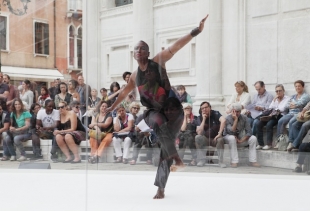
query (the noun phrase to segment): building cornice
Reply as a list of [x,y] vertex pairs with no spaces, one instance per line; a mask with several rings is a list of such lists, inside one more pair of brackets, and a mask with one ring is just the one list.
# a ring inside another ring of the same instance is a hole
[[193,1],[198,1],[196,0],[153,0],[153,7],[157,7],[166,6],[172,4],[176,4],[188,2]]
[[133,5],[131,4],[123,6],[122,6],[109,9],[101,11],[100,14],[100,19],[101,19],[109,17],[117,16],[122,15],[129,13],[133,13]]

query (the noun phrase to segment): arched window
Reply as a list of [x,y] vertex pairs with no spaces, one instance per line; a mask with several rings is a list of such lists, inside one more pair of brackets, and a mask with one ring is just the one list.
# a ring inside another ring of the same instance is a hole
[[75,31],[73,26],[71,25],[69,28],[69,66],[74,66],[74,57],[75,45],[74,38],[75,40],[74,33]]
[[82,68],[82,27],[79,27],[78,31],[77,40],[77,58],[78,60],[77,64],[78,68]]

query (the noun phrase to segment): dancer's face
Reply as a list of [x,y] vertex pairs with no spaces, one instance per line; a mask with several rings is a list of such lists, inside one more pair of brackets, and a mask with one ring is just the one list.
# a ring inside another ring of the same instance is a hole
[[179,117],[180,113],[180,109],[176,107],[171,103],[164,109],[165,116],[168,118],[169,121],[173,121],[175,120]]
[[149,56],[149,50],[146,44],[142,42],[138,42],[134,48],[134,58],[138,61],[142,59],[147,59]]

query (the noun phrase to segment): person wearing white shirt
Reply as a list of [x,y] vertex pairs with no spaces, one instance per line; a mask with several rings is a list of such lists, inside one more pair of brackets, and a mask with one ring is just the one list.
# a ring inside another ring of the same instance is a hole
[[[116,117],[113,119],[114,129],[115,132],[112,139],[115,152],[117,158],[115,162],[115,163],[119,163],[123,162],[125,164],[129,163],[128,162],[129,156],[129,149],[131,145],[132,141],[131,137],[129,136],[130,132],[133,132],[134,126],[134,118],[132,114],[128,113],[126,113],[124,106],[121,104],[116,108],[117,112]],[[123,154],[121,149],[122,148],[121,143],[121,142],[124,141]],[[129,133],[127,134],[124,133]]]
[[235,85],[236,93],[233,93],[231,99],[230,97],[230,101],[228,103],[226,113],[229,114],[231,113],[231,105],[234,103],[240,103],[242,106],[242,113],[246,111],[245,108],[247,105],[251,103],[251,97],[249,93],[248,92],[248,88],[246,84],[242,81],[238,81],[233,85]]
[[[290,97],[285,95],[285,90],[283,84],[279,84],[275,86],[276,97],[274,98],[269,106],[270,109],[279,110],[281,113],[277,116],[272,116],[272,118],[268,121],[261,121],[258,119],[254,122],[256,126],[254,126],[257,130],[257,136],[258,144],[257,149],[261,149],[266,150],[271,149],[272,145],[273,135],[273,127],[277,125],[279,120],[284,114],[286,105],[290,99]],[[266,145],[264,144],[263,133],[263,127],[266,126],[267,140]]]

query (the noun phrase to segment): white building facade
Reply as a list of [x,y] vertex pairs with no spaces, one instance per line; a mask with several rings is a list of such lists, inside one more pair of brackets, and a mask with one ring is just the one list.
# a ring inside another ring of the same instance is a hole
[[196,37],[172,58],[166,65],[169,77],[172,85],[185,85],[188,93],[193,97],[196,112],[201,101],[209,101],[213,108],[223,112],[225,106],[231,95],[235,92],[234,85],[236,81],[243,80],[249,87],[250,92],[255,92],[253,85],[258,80],[264,81],[268,90],[273,92],[275,85],[279,83],[283,84],[289,94],[294,93],[294,81],[301,79],[308,85],[310,80],[309,70],[310,66],[310,0],[299,0],[295,1],[287,0],[135,0],[131,3],[117,7],[114,0],[94,0],[90,1],[83,1],[83,25],[87,28],[83,30],[83,73],[88,84],[98,89],[102,87],[109,88],[111,83],[116,81],[123,85],[122,73],[126,71],[133,71],[138,67],[133,57],[133,47],[140,39],[145,41],[149,44],[151,58],[158,52],[167,47],[177,39],[190,32],[206,14],[209,14],[204,31]]

